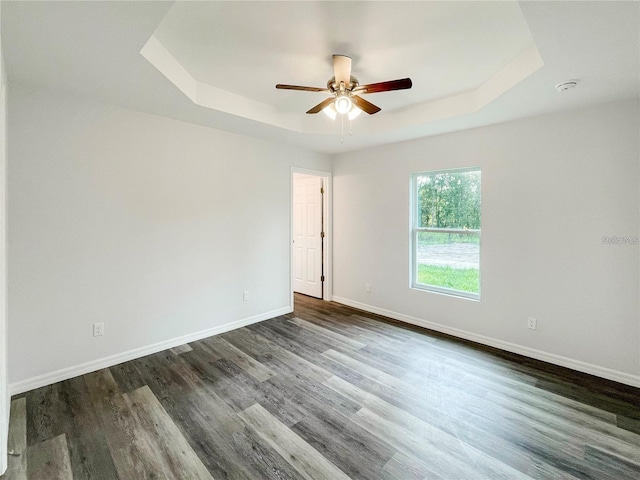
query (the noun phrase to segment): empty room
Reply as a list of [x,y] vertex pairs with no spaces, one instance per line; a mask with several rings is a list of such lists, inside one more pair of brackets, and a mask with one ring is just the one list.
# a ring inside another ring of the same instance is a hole
[[350,480],[640,479],[640,3],[635,1],[0,1],[0,479],[5,480]]

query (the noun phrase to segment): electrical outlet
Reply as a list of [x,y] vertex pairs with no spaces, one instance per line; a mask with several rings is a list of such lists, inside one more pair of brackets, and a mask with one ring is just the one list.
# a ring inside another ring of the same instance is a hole
[[369,283],[365,283],[365,290],[367,293],[371,293],[371,284]]
[[249,291],[244,291],[243,294],[243,301],[249,301]]
[[93,326],[93,336],[95,337],[104,335],[104,325],[103,321],[98,323],[94,323]]
[[537,325],[537,321],[535,318],[529,317],[527,320],[527,328],[534,330],[536,330]]

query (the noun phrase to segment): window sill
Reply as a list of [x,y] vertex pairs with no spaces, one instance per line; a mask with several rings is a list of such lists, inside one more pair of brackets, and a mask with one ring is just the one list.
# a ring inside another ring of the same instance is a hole
[[440,287],[424,285],[420,284],[415,284],[410,286],[411,289],[442,295],[474,301],[480,302],[480,293],[475,293],[462,291]]

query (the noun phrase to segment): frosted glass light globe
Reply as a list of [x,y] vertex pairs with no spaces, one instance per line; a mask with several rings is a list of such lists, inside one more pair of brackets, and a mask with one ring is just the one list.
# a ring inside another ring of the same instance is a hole
[[352,106],[352,101],[346,93],[344,94],[339,94],[336,98],[334,103],[336,111],[341,114],[345,114],[349,112]]

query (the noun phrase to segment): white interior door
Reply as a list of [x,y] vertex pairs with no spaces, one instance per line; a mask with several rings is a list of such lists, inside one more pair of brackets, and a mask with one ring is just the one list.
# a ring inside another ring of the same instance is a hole
[[322,177],[299,174],[294,174],[293,181],[293,217],[294,291],[318,298],[322,298],[322,210]]

